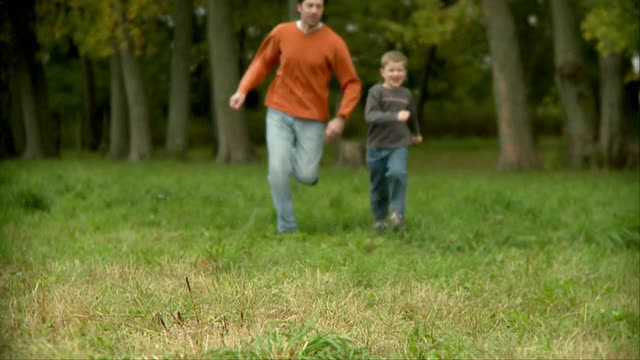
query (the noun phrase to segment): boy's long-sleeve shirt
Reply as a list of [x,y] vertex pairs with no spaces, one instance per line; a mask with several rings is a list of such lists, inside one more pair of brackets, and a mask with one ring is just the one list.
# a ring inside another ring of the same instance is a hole
[[[416,107],[410,91],[404,87],[392,88],[394,89],[386,88],[381,84],[377,84],[370,88],[366,102],[365,109],[365,118],[368,124],[368,133],[367,146],[374,148],[395,148],[411,145],[411,137],[420,135],[419,125],[417,119]],[[410,116],[407,122],[400,122],[397,117],[400,110],[406,110],[410,111]]]
[[273,68],[279,64],[277,71],[266,96],[265,105],[298,118],[325,121],[329,119],[329,83],[334,73],[343,91],[342,101],[337,114],[347,120],[360,99],[361,83],[354,68],[349,51],[344,41],[326,25],[314,32],[305,35],[297,26],[295,21],[277,25],[262,43],[256,55],[241,81],[238,90],[245,94],[262,83]]

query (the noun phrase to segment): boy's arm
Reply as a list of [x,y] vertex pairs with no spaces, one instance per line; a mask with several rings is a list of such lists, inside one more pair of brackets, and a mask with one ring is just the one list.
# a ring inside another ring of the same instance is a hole
[[381,93],[374,88],[369,91],[367,98],[365,106],[365,118],[367,123],[372,124],[376,124],[394,122],[398,121],[398,112],[384,112],[380,106],[381,100]]

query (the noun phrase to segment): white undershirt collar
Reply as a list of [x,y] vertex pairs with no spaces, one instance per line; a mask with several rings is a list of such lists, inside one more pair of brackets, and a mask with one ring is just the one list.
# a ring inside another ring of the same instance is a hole
[[311,31],[307,32],[304,31],[302,26],[302,22],[301,20],[297,20],[296,23],[297,28],[301,31],[306,34],[309,34],[314,32],[320,29],[324,24],[321,21],[318,25],[318,26]]

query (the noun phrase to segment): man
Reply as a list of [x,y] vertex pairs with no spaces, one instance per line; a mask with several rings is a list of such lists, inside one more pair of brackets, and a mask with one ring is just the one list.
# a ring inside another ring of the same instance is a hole
[[[270,85],[265,101],[267,107],[266,124],[266,139],[269,156],[268,163],[268,176],[273,202],[277,215],[277,228],[280,233],[297,231],[290,188],[289,176],[293,175],[300,182],[313,186],[318,180],[318,169],[325,142],[329,142],[341,134],[348,119],[360,99],[361,83],[355,71],[348,48],[343,40],[327,26],[321,22],[325,0],[298,0],[297,9],[300,14],[300,20],[277,25],[262,43],[255,57],[241,80],[237,92],[230,97],[230,107],[237,110],[243,105],[247,93],[262,83],[272,69],[279,64],[274,78]],[[342,91],[342,100],[336,116],[330,122],[328,108],[329,82],[332,75],[336,76]]]

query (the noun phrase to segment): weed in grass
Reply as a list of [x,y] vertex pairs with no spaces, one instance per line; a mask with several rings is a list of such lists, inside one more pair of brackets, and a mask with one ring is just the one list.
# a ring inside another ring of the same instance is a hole
[[21,208],[28,211],[49,211],[51,207],[51,201],[44,195],[40,192],[33,189],[27,188],[23,188],[16,192],[14,196],[14,200],[17,205]]
[[460,356],[460,350],[462,346],[455,341],[453,341],[445,336],[437,335],[433,328],[429,327],[424,321],[418,321],[414,326],[407,338],[407,350],[406,357],[412,359],[456,358]]
[[267,331],[264,335],[259,335],[244,343],[241,348],[235,349],[218,350],[205,354],[206,357],[251,359],[279,359],[283,358],[294,359],[368,359],[369,355],[366,348],[354,346],[353,341],[345,337],[319,331],[313,324],[307,323],[302,326],[289,329],[284,331],[274,330]]

